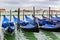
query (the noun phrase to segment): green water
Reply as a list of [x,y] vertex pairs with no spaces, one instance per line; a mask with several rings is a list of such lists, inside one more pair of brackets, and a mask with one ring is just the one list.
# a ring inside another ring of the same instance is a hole
[[4,34],[4,39],[7,40],[15,40],[15,34],[12,35]]
[[23,32],[25,37],[27,38],[25,39],[32,40],[36,40],[38,39],[34,36],[33,32],[31,32],[21,31]]
[[58,37],[51,32],[47,31],[41,30],[46,36],[48,36],[54,40],[60,40]]
[[[27,32],[23,31],[24,35],[26,38],[27,39],[32,40],[36,40],[38,39],[34,36],[33,32]],[[44,31],[40,30],[47,36],[48,36],[54,40],[60,40],[57,36],[52,33],[53,32]],[[4,34],[4,38],[7,40],[15,40],[15,34],[11,35]],[[3,13],[0,15],[10,15],[9,13]],[[23,18],[22,14],[23,16],[22,12],[21,15],[20,19],[24,19]],[[24,14],[29,15],[31,16],[33,14],[29,13],[27,14],[27,13]],[[18,14],[14,12],[13,14],[12,12],[12,15],[16,15]],[[40,19],[40,15],[41,13],[37,15]],[[9,20],[11,18],[8,16]],[[36,14],[37,14],[37,13],[36,12]],[[13,20],[13,17],[12,18]]]

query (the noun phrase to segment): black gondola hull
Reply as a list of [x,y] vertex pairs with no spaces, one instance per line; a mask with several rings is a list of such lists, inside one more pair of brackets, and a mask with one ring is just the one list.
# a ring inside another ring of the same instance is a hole
[[54,28],[41,28],[43,27],[39,28],[42,30],[54,32],[60,32],[60,27]]
[[8,34],[12,34],[13,33],[15,29],[8,28],[8,30],[5,30],[5,33]]
[[20,29],[28,32],[39,32],[39,28],[35,28],[37,27],[33,28],[22,28]]

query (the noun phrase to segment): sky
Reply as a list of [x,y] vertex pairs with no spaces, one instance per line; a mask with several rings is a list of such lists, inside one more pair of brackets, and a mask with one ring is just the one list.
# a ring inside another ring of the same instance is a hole
[[18,8],[25,9],[32,9],[34,5],[36,9],[48,9],[48,7],[52,7],[50,8],[53,9],[60,10],[60,0],[0,0],[0,8],[5,8],[7,10],[11,10],[9,9],[14,10]]

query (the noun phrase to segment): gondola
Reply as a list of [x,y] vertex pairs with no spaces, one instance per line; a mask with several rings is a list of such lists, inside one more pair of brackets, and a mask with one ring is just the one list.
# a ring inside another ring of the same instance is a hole
[[[60,24],[59,26],[60,22],[56,22],[56,24],[52,25],[54,24],[50,24],[50,22],[46,23],[44,24],[46,25],[43,25],[39,28],[47,31],[52,31],[59,32],[60,30]],[[43,19],[42,22],[40,25],[44,23]],[[39,20],[40,20],[41,23],[41,19],[37,18]],[[34,18],[36,18],[35,16]],[[46,18],[46,17],[45,16],[45,18]]]
[[54,25],[49,24],[45,24],[45,25],[40,27],[40,29],[47,31],[49,31],[60,32],[60,23],[58,27],[58,24]]
[[60,21],[60,17],[55,17],[51,16],[51,20],[59,22]]
[[[42,26],[48,23],[53,24],[53,22],[51,21],[45,20],[48,18],[44,17],[43,19],[38,19],[40,18],[35,17],[32,15],[33,18],[37,19],[36,18],[40,21],[38,22],[40,26]],[[26,21],[28,21],[33,24],[34,24],[34,19],[33,20],[26,15],[25,19],[26,17]]]
[[25,16],[26,20],[27,21],[32,24],[34,24],[34,19],[29,18],[26,14]]
[[4,33],[9,34],[13,34],[15,29],[14,24],[14,23],[9,20],[5,15],[2,22],[2,26],[4,30]]
[[[49,31],[60,32],[60,22],[56,22],[52,24],[50,24],[49,22],[44,25],[39,28],[46,31]],[[51,19],[48,21],[52,20],[50,21],[56,21],[54,20],[59,21],[55,19],[51,20]],[[45,16],[45,18],[46,18],[46,17]]]
[[25,26],[20,26],[21,29],[25,31],[32,32],[39,32],[39,29],[37,25],[28,24]]
[[[20,20],[19,24],[22,26],[24,26],[28,24],[28,22],[23,21],[25,20]],[[13,15],[14,21],[14,23],[18,24],[18,18]]]
[[[30,23],[27,24],[23,26],[20,25],[21,30],[27,31],[30,32],[39,32],[38,26],[36,24],[35,26],[36,23],[33,24],[35,25],[33,25]],[[15,22],[15,18],[14,19],[15,23],[16,22],[17,22],[16,20]],[[17,19],[18,19],[18,18],[17,17]],[[21,21],[20,20],[20,22],[21,22]],[[23,22],[23,24],[24,24],[24,23]]]

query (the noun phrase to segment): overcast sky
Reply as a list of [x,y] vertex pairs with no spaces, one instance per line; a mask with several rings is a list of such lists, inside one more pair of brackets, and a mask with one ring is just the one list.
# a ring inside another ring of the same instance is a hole
[[60,0],[0,0],[0,8],[6,8],[8,10],[13,9],[11,10],[19,8],[24,9],[32,9],[33,5],[34,7],[35,5],[36,9],[48,9],[48,7],[53,7],[50,9],[60,9]]

